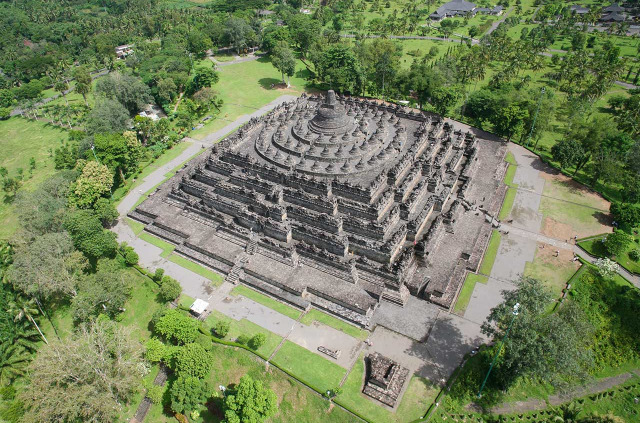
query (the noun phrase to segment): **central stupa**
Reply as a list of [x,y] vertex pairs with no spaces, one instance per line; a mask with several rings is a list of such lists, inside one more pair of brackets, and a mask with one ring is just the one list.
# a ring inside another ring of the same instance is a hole
[[[331,178],[357,174],[371,174],[372,169],[381,167],[397,156],[406,140],[406,130],[399,118],[389,111],[375,111],[350,105],[346,107],[337,100],[334,91],[329,91],[324,102],[318,105],[300,103],[286,119],[282,118],[268,123],[263,129],[255,142],[255,150],[264,159],[281,168],[315,176]],[[275,132],[270,131],[275,127]]]

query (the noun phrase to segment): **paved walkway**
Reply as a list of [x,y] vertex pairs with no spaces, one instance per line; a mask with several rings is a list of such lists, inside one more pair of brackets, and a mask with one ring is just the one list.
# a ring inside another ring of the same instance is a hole
[[234,60],[228,61],[219,61],[215,59],[215,56],[210,56],[209,59],[218,67],[223,67],[227,66],[251,61],[256,60],[264,56],[266,54],[250,54],[246,56],[234,56]]
[[[497,257],[486,284],[477,283],[464,315],[466,319],[480,324],[486,319],[492,308],[502,302],[501,291],[515,289],[514,283],[524,271],[527,262],[533,261],[538,243],[546,244],[558,249],[571,251],[593,264],[597,259],[571,242],[542,234],[542,225],[543,217],[539,210],[544,188],[545,181],[540,175],[541,163],[538,156],[521,146],[511,143],[509,149],[518,164],[513,182],[518,185],[513,207],[510,216],[511,223],[501,223],[500,228],[502,235]],[[640,277],[620,268],[619,273],[640,289]],[[559,198],[554,199],[560,201],[566,201]]]

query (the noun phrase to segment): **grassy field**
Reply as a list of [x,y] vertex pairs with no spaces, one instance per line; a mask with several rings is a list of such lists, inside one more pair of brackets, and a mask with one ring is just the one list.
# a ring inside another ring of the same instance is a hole
[[271,361],[299,377],[307,383],[313,386],[321,392],[337,387],[346,372],[344,368],[327,360],[320,356],[308,350],[289,341],[285,341]]
[[210,329],[214,327],[216,322],[221,320],[230,323],[230,329],[228,334],[224,339],[235,341],[242,337],[250,338],[256,334],[261,333],[265,335],[267,339],[266,342],[256,351],[267,357],[277,348],[283,338],[245,319],[239,320],[239,321],[228,317],[219,312],[213,310],[209,316],[205,320],[205,326]]
[[468,273],[463,286],[458,296],[456,303],[454,307],[454,313],[463,316],[469,303],[476,283],[482,283],[486,284],[488,281],[488,277],[483,275],[479,275],[474,273]]
[[499,231],[493,230],[486,250],[481,264],[479,269],[479,273],[484,275],[489,276],[497,255],[501,239],[501,235]]
[[557,257],[553,254],[554,248],[548,244],[546,248],[541,248],[542,244],[538,244],[534,258],[534,260],[525,264],[524,275],[534,278],[542,282],[546,287],[550,288],[556,298],[561,296],[567,282],[579,267],[579,263],[572,261],[573,255],[572,251],[565,252]]
[[593,191],[563,175],[541,174],[546,179],[539,210],[543,215],[545,219],[543,232],[558,239],[568,239],[576,235],[582,237],[599,234],[611,230],[608,211],[609,203]]
[[[225,347],[214,344],[212,348],[212,371],[207,379],[210,384],[215,387],[217,392],[220,385],[229,387],[239,382],[240,378],[246,374],[257,380],[261,380],[264,384],[275,392],[278,398],[278,410],[275,416],[271,417],[268,421],[272,423],[287,423],[294,422],[317,423],[355,423],[360,421],[338,407],[332,407],[327,401],[273,367],[265,369],[265,364],[250,353],[241,349]],[[199,419],[194,420],[190,418],[188,422],[197,423],[219,423],[224,419],[221,410],[221,398],[217,395],[208,404],[208,409],[202,412]],[[172,414],[165,413],[161,405],[153,405],[145,421],[156,423],[166,423],[177,422]]]
[[296,320],[300,317],[301,311],[276,300],[257,291],[243,285],[238,285],[231,291],[231,295],[240,295],[259,303],[295,320]]
[[269,58],[261,58],[256,60],[225,66],[219,67],[219,81],[214,87],[224,101],[217,118],[209,120],[203,127],[192,132],[190,136],[196,139],[202,139],[211,133],[221,129],[241,116],[253,112],[284,94],[299,95],[307,89],[309,83],[305,80],[308,72],[301,61],[297,62],[295,75],[291,79],[291,88],[272,88],[272,84],[280,84],[282,75],[271,65]]
[[[17,116],[4,121],[0,121],[0,166],[5,167],[8,171],[10,177],[16,177],[19,168],[24,170],[24,179],[21,190],[33,191],[46,179],[56,172],[53,161],[53,151],[69,138],[66,131],[38,121],[31,121]],[[14,206],[2,191],[0,205],[0,239],[7,239],[16,231],[18,224]],[[31,175],[29,174],[30,160],[33,156],[37,166]]]
[[[640,249],[640,236],[635,235],[634,240],[620,257],[615,258],[620,265],[631,272],[636,273],[640,273],[640,262],[633,261],[629,256],[630,252],[637,249]],[[603,236],[579,242],[578,245],[592,255],[599,257],[609,257],[609,255],[605,249],[602,242]]]
[[302,317],[301,322],[306,325],[312,325],[314,321],[321,323],[343,332],[346,334],[358,339],[364,340],[369,336],[369,332],[323,312],[317,309],[312,309]]
[[363,355],[361,355],[351,371],[342,387],[343,392],[336,400],[339,404],[344,404],[370,420],[379,423],[398,423],[409,422],[422,417],[439,391],[425,379],[416,376],[412,377],[396,411],[392,412],[385,408],[362,393],[362,387],[365,369]]

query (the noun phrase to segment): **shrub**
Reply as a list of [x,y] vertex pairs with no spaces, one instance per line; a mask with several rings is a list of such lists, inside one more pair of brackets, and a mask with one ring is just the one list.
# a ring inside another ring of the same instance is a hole
[[160,268],[157,268],[155,271],[154,276],[153,274],[152,278],[155,282],[159,282],[162,280],[164,273],[164,269]]
[[220,338],[223,338],[227,336],[230,330],[230,326],[229,322],[221,320],[219,320],[215,325],[213,329],[216,336]]
[[267,341],[266,335],[262,333],[259,333],[255,335],[249,340],[248,345],[251,349],[256,350],[266,343],[266,339]]
[[629,255],[630,259],[636,262],[640,261],[640,249],[635,249],[631,251],[630,250]]
[[176,420],[180,423],[189,423],[185,415],[184,415],[180,413],[176,413],[175,416]]
[[243,335],[238,336],[237,340],[236,338],[236,342],[243,345],[247,345],[250,340],[250,338],[246,335],[243,334]]
[[181,285],[174,279],[168,276],[164,276],[161,283],[160,288],[159,295],[162,300],[166,302],[172,301],[179,297],[182,291]]
[[124,253],[125,264],[128,266],[133,266],[137,264],[138,264],[139,258],[138,254],[135,251],[132,247],[126,247]]
[[165,390],[165,386],[154,385],[148,389],[146,396],[150,399],[153,404],[160,404],[164,395]]
[[146,350],[145,354],[145,358],[151,363],[157,363],[161,361],[166,357],[167,353],[167,346],[159,340],[155,338],[150,338],[145,345]]

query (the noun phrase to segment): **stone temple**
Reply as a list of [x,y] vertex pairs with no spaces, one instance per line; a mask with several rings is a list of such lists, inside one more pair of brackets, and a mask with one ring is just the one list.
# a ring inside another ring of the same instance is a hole
[[477,270],[491,231],[490,217],[498,212],[503,199],[506,144],[474,129],[443,118],[369,100],[339,96],[330,90],[326,96],[303,96],[247,123],[244,127],[186,165],[128,216],[146,224],[145,230],[176,245],[175,252],[226,275],[227,282],[242,283],[299,308],[317,307],[358,325],[369,328],[378,306],[385,301],[400,309],[409,301],[427,301],[450,309],[468,270]]

